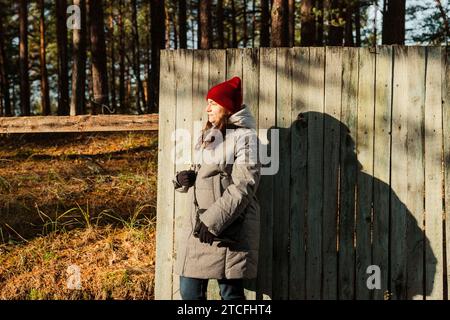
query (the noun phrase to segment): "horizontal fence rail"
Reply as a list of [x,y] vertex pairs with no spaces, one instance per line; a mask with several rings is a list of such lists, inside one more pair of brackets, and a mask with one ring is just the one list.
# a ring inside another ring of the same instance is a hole
[[[181,148],[171,136],[176,129],[185,129],[192,134],[197,121],[205,122],[205,95],[211,86],[234,76],[240,76],[243,81],[244,103],[248,105],[257,121],[258,129],[279,130],[279,171],[274,175],[262,176],[258,194],[261,210],[261,237],[258,278],[246,282],[246,296],[252,299],[448,299],[449,264],[444,258],[449,257],[450,239],[450,145],[449,66],[445,48],[431,47],[378,46],[374,48],[317,47],[208,50],[163,50],[161,56],[157,228],[156,299],[180,299],[178,277],[173,273],[176,245],[184,216],[193,208],[189,196],[174,192],[170,181],[176,170],[186,169],[188,165],[175,164],[171,156]],[[219,298],[217,284],[210,281],[209,298]],[[267,138],[260,136],[262,143],[271,143]]]
[[148,114],[146,115],[89,115],[67,116],[37,116],[15,117],[0,117],[0,134],[11,133],[36,133],[71,132],[91,132],[124,131],[154,131],[158,130],[158,114]]

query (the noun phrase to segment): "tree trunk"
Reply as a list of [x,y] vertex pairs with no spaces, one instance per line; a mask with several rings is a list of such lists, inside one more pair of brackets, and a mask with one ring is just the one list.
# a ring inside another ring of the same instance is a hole
[[131,104],[131,82],[130,67],[128,66],[126,67],[125,84],[125,104],[127,107],[128,108]]
[[314,16],[312,13],[313,4],[313,0],[303,0],[301,4],[300,12],[301,28],[301,46],[311,46],[315,44],[315,21]]
[[27,0],[20,0],[19,7],[20,33],[20,43],[19,47],[20,63],[20,98],[21,114],[25,116],[30,116],[30,89],[29,85],[28,64],[28,43],[27,39],[28,35],[27,29],[28,25],[27,21],[28,13]]
[[133,69],[136,79],[136,109],[139,115],[143,113],[141,106],[141,101],[143,92],[142,88],[142,84],[140,76],[140,50],[138,30],[137,17],[137,5],[136,0],[132,0],[132,19],[133,41]]
[[3,24],[2,13],[0,13],[0,77],[2,98],[4,99],[3,107],[4,107],[4,116],[12,116],[11,103],[9,89],[8,68],[9,62],[6,53],[5,37],[3,31],[4,29]]
[[388,45],[394,44],[403,45],[405,40],[405,4],[406,0],[384,0],[384,6],[383,19],[382,42],[383,44]]
[[89,6],[90,35],[92,62],[92,75],[94,99],[94,104],[93,113],[97,114],[102,111],[103,106],[108,106],[109,102],[108,91],[108,82],[105,39],[104,28],[103,0],[88,0]]
[[125,33],[124,35],[123,11],[124,1],[120,0],[119,5],[118,25],[119,29],[119,56],[120,54],[119,61],[119,101],[121,113],[125,113]]
[[288,23],[289,15],[288,4],[287,0],[274,0],[272,4],[272,13],[271,11],[272,20],[271,31],[272,29],[271,46],[274,47],[289,47],[289,32]]
[[44,0],[39,0],[38,4],[40,12],[40,51],[39,49],[40,57],[40,71],[41,93],[41,101],[42,115],[49,115],[51,112],[50,107],[49,88],[47,71],[46,62],[46,58],[45,35],[45,24],[44,15],[45,9],[44,4]]
[[169,9],[167,8],[166,7],[164,11],[165,23],[165,31],[166,29],[165,36],[165,49],[170,49],[170,22]]
[[145,88],[146,92],[146,96],[145,100],[146,102],[146,106],[145,108],[147,113],[150,113],[150,107],[151,87],[150,83],[151,75],[151,32],[150,28],[151,24],[150,11],[150,2],[147,2],[148,8],[147,7],[146,24],[146,51],[146,84]]
[[218,47],[219,49],[223,49],[225,47],[224,34],[224,25],[223,6],[223,0],[218,0],[217,4],[217,8],[216,15],[217,19]]
[[178,49],[178,44],[179,38],[177,28],[177,18],[174,12],[172,10],[170,13],[170,18],[172,25],[173,29],[174,41],[174,48],[175,50]]
[[86,4],[85,0],[73,0],[73,4],[79,6],[80,10],[80,29],[73,29],[73,56],[72,79],[72,93],[70,107],[70,115],[78,115],[85,114],[85,97],[86,75]]
[[182,49],[186,49],[187,47],[187,19],[186,10],[187,12],[186,0],[180,0],[178,1],[179,9],[179,13],[178,11],[179,19],[179,28],[180,48]]
[[69,92],[68,87],[69,83],[68,76],[68,68],[67,27],[66,20],[67,0],[56,0],[56,13],[57,23],[56,27],[57,33],[58,62],[58,115],[69,115]]
[[199,49],[211,49],[211,42],[212,38],[211,33],[211,2],[207,0],[199,0],[199,7],[200,23],[199,27],[200,31],[200,45]]
[[260,47],[270,47],[269,26],[270,17],[269,12],[269,0],[261,0],[261,13],[260,34]]
[[353,30],[353,13],[355,8],[354,7],[353,2],[348,2],[346,3],[345,22],[345,33],[344,42],[345,46],[349,46],[353,47],[354,45]]
[[252,0],[252,9],[253,13],[252,24],[252,48],[256,47],[255,46],[255,40],[256,34],[255,30],[256,26],[256,14],[255,10],[256,10],[255,0]]
[[245,0],[243,0],[243,46],[244,48],[247,47],[248,36],[247,23],[247,1]]
[[115,29],[114,24],[114,0],[110,0],[110,4],[109,27],[110,55],[111,67],[110,71],[111,77],[110,81],[111,95],[111,106],[113,110],[116,110],[116,80],[115,63],[116,65],[115,56],[115,48],[114,33]]
[[164,48],[165,31],[164,16],[162,13],[165,12],[165,5],[163,1],[157,0],[151,0],[151,15],[152,55],[152,91],[153,95],[151,101],[151,112],[158,112],[159,86],[159,71],[160,55],[159,50]]
[[[0,117],[3,117],[4,116],[3,111],[4,113],[3,96],[2,92],[0,89]],[[2,85],[1,78],[1,70],[0,73],[0,86]]]
[[329,45],[336,46],[342,46],[343,38],[343,27],[340,20],[342,20],[341,0],[331,0],[331,10],[329,20],[329,26],[330,24],[329,33],[329,37],[328,41]]
[[356,0],[355,5],[355,29],[356,43],[356,47],[361,47],[361,27],[360,8],[360,1],[358,0]]
[[235,1],[233,0],[231,0],[231,11],[232,21],[231,25],[232,29],[232,45],[231,45],[233,48],[237,48],[238,45],[237,40],[237,32],[236,28],[237,22],[236,16]]
[[314,25],[317,30],[317,35],[315,35],[315,39],[314,43],[319,46],[322,46],[324,42],[324,13],[324,5],[323,0],[317,0],[317,4],[316,6],[320,13],[317,18],[317,23]]
[[450,34],[450,28],[448,18],[446,12],[446,11],[443,6],[441,0],[435,0],[436,4],[444,23],[444,36],[445,42],[447,47],[448,43],[448,38]]
[[[87,85],[85,89],[87,90],[87,97],[88,95],[87,103],[85,106],[86,110],[89,107],[90,114],[94,114],[96,108],[93,99],[93,88],[92,59],[92,55],[91,58],[86,60],[86,75]],[[86,52],[92,52],[92,47],[90,39],[91,39],[90,18],[90,8],[88,0],[86,0],[85,4],[86,10],[86,35],[85,39],[86,45]]]
[[288,32],[289,46],[292,47],[295,45],[295,1],[293,0],[289,0],[288,3],[288,12],[289,10],[288,19]]

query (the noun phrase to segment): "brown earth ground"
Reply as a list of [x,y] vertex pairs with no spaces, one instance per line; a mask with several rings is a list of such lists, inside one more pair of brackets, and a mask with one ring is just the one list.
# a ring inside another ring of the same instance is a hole
[[[82,133],[0,135],[0,299],[153,299],[156,208],[157,132],[124,132],[120,133]],[[81,288],[74,286],[74,279],[80,279]]]

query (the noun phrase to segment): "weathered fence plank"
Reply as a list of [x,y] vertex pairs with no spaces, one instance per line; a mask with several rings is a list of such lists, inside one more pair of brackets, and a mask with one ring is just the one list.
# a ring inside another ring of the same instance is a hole
[[342,98],[341,115],[340,138],[340,180],[339,191],[340,195],[339,224],[339,250],[338,283],[338,298],[344,300],[349,300],[354,299],[355,292],[354,288],[355,282],[355,251],[354,244],[355,222],[355,203],[356,181],[358,167],[355,147],[357,127],[357,111],[358,83],[358,57],[359,51],[355,48],[344,48],[342,60]]
[[273,268],[273,281],[277,285],[273,287],[273,299],[288,299],[289,295],[289,237],[287,232],[289,229],[289,199],[290,193],[288,192],[290,185],[290,134],[292,94],[292,53],[290,49],[284,48],[277,48],[277,55],[276,82],[277,87],[276,114],[276,126],[279,131],[279,163],[283,163],[274,177],[274,190],[273,245],[273,259],[274,263]]
[[357,196],[356,229],[356,299],[369,299],[371,291],[368,290],[366,283],[367,275],[366,270],[372,263],[371,231],[372,225],[373,168],[373,138],[374,130],[373,125],[375,97],[374,98],[375,74],[375,54],[371,52],[369,48],[359,48],[359,55],[358,111],[357,134],[357,140],[356,144],[358,161],[361,167],[357,173]]
[[255,119],[256,123],[256,127],[258,128],[258,121],[259,99],[259,49],[255,48],[244,48],[243,63],[243,74],[242,79],[243,83],[243,101],[247,104],[251,111],[251,112]]
[[158,179],[157,210],[158,216],[157,220],[156,241],[156,262],[155,285],[155,295],[156,299],[172,299],[173,250],[174,212],[174,192],[173,188],[168,186],[173,177],[175,170],[174,164],[171,152],[173,145],[171,137],[176,127],[176,85],[173,51],[161,51],[161,69],[160,86],[164,89],[160,93],[160,123],[158,141]]
[[[255,48],[247,48],[243,50],[243,69],[242,73],[243,101],[250,110],[256,121],[256,128],[258,128],[259,93],[259,49]],[[248,300],[256,300],[256,278],[245,280],[244,284],[245,288],[245,295]]]
[[374,184],[373,215],[373,264],[380,268],[380,289],[374,291],[374,300],[383,300],[389,289],[389,235],[390,191],[389,187],[390,179],[390,158],[391,136],[392,78],[392,47],[388,46],[380,46],[376,58],[376,79],[375,116],[374,158]]
[[307,173],[308,147],[307,143],[308,129],[305,117],[305,113],[309,110],[307,102],[307,83],[309,68],[309,48],[293,48],[292,68],[293,70],[292,80],[291,145],[291,155],[290,204],[290,229],[289,292],[290,299],[305,299],[306,295],[306,269],[305,234],[305,221],[307,205],[307,197],[308,193],[307,184]]
[[154,131],[158,130],[158,114],[149,114],[147,115],[90,115],[68,116],[38,116],[16,117],[0,117],[0,134],[11,133],[44,133],[67,132],[90,132],[123,131]]
[[317,300],[321,298],[323,271],[322,242],[323,186],[323,143],[324,139],[323,135],[324,89],[324,64],[325,56],[324,48],[310,48],[310,58],[308,84],[308,103],[311,114],[308,119],[308,208],[306,221],[307,229],[306,280],[306,291],[307,299]]
[[[441,77],[442,85],[442,99],[443,121],[443,131],[444,153],[444,168],[445,190],[444,199],[445,205],[446,245],[447,271],[447,288],[450,284],[450,265],[449,261],[450,255],[450,65],[449,61],[448,50],[442,48],[442,73]],[[450,299],[450,290],[447,289],[447,299]]]
[[[273,221],[274,217],[273,198],[273,175],[266,175],[261,177],[257,195],[260,202],[261,214],[261,229],[264,230],[261,234],[260,245],[260,260],[261,262],[257,282],[257,298],[261,299],[271,299],[273,294],[272,288],[274,284],[272,279],[273,275]],[[261,142],[263,146],[270,150],[269,138],[271,133],[269,129],[273,128],[276,124],[276,52],[276,48],[260,48],[260,81],[259,116],[259,129],[267,129],[267,136],[260,136]],[[262,165],[270,165],[270,163],[266,163],[261,159]]]
[[[185,138],[192,135],[193,129],[193,118],[192,116],[193,108],[200,108],[203,106],[197,106],[193,107],[192,87],[193,71],[193,50],[178,50],[174,52],[176,81],[176,108],[177,112],[176,117],[176,126],[177,134],[175,144],[176,161],[175,166],[176,172],[189,169],[190,163],[192,163],[192,141]],[[178,246],[185,241],[182,231],[186,218],[190,216],[190,211],[192,208],[192,200],[189,195],[194,191],[191,187],[188,194],[175,192],[174,232],[175,256],[176,256]],[[173,283],[173,299],[180,299],[179,284],[179,276],[174,274]],[[200,70],[202,66],[196,65]]]
[[408,82],[407,95],[409,99],[408,104],[417,107],[408,109],[407,126],[407,181],[408,185],[407,196],[405,203],[408,211],[407,216],[407,234],[406,238],[407,248],[407,273],[406,290],[408,299],[423,299],[423,290],[424,268],[423,264],[424,246],[424,231],[423,227],[424,211],[424,206],[423,197],[418,195],[424,195],[424,166],[423,162],[424,148],[423,144],[425,85],[425,47],[408,47]]
[[[198,130],[201,130],[201,127],[205,124],[207,119],[207,115],[205,111],[207,105],[206,94],[209,88],[209,51],[207,50],[194,50],[194,58],[192,88],[192,120],[198,124],[199,128],[194,127],[194,136],[199,134]],[[194,147],[198,137],[193,140],[192,148],[192,152],[194,151]]]
[[342,72],[342,50],[338,47],[326,47],[325,70],[324,135],[324,162],[323,221],[323,298],[328,300],[337,299],[337,231],[338,209],[338,190],[339,168],[340,136],[340,131]]
[[408,74],[407,51],[405,47],[393,47],[394,53],[393,89],[392,134],[391,175],[391,271],[390,288],[393,299],[406,299],[406,283],[407,279],[406,268],[406,220],[407,210],[404,204],[407,198],[407,181],[406,177],[407,169],[407,127],[408,105],[408,97],[405,93],[408,89]]
[[442,182],[443,178],[442,173],[442,129],[441,78],[441,47],[428,47],[427,50],[425,112],[425,126],[426,130],[425,139],[425,234],[430,243],[429,250],[425,250],[426,284],[427,299],[443,299],[443,268],[444,264],[442,260],[443,248],[443,230],[442,193],[443,189]]
[[233,77],[237,76],[241,78],[242,80],[243,70],[243,50],[237,49],[226,49],[226,58],[227,62],[226,69],[226,79],[230,79]]

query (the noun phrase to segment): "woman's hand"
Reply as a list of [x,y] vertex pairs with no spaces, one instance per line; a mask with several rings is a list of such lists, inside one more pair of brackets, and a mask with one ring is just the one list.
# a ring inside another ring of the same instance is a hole
[[199,233],[199,238],[200,242],[205,243],[209,243],[207,244],[212,245],[215,235],[210,232],[209,231],[207,226],[201,222],[200,224]]
[[183,186],[188,187],[190,187],[194,185],[196,177],[196,175],[195,171],[191,170],[185,170],[178,173],[176,178],[178,183]]

